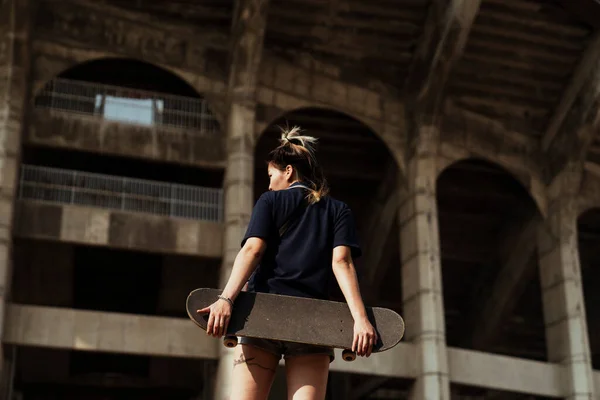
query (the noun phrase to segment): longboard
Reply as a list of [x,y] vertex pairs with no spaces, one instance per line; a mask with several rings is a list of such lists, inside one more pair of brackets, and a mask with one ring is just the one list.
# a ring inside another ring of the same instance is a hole
[[[237,337],[249,337],[309,344],[343,349],[342,358],[347,361],[353,361],[357,355],[351,351],[353,336],[354,322],[347,303],[290,296],[262,293],[240,292],[235,302],[223,343],[230,348],[237,346]],[[403,337],[405,329],[404,321],[399,314],[389,309],[376,307],[366,307],[368,318],[378,333],[378,341],[373,347],[372,353],[385,351],[397,345]],[[197,310],[205,308],[215,302],[222,289],[200,288],[191,291],[187,298],[186,305],[187,313],[191,320],[204,330],[207,330],[208,313],[198,315]]]

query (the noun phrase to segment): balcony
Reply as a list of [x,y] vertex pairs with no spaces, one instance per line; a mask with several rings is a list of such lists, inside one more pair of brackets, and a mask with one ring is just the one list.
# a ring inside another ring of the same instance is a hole
[[187,319],[134,315],[38,306],[11,304],[7,310],[7,328],[4,341],[12,345],[87,351],[95,351],[168,357],[217,359],[220,342],[201,333],[200,329]]
[[142,158],[209,168],[223,168],[225,156],[224,140],[217,120],[204,99],[178,96],[108,85],[64,79],[55,79],[47,84],[35,98],[35,105],[25,137],[26,144],[58,147],[130,157]]
[[98,245],[166,253],[220,257],[222,245],[223,189],[207,188],[104,175],[78,171],[27,165],[22,165],[18,193],[17,219],[14,234],[21,237],[64,241],[74,243]]

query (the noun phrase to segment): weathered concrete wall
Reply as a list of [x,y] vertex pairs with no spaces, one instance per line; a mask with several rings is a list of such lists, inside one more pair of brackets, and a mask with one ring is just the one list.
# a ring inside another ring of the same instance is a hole
[[[31,63],[30,42],[31,21],[30,14],[30,2],[26,0],[1,0],[0,5],[0,338],[3,338],[5,328],[7,302],[11,295],[12,268],[12,235],[15,212],[14,208],[21,149],[21,141],[24,119],[26,115],[26,102],[30,86],[28,81]],[[14,362],[9,351],[5,354],[5,347],[0,345],[0,396],[5,396],[10,385],[10,369]]]
[[[45,0],[38,3],[35,16],[35,25],[33,61],[34,69],[33,74],[35,81],[47,81],[69,67],[88,60],[105,57],[121,57],[134,58],[161,66],[169,70],[185,74],[189,83],[199,92],[211,92],[211,79],[220,80],[220,85],[215,85],[212,89],[218,93],[224,86],[228,71],[227,58],[228,32],[204,31],[200,27],[183,23],[174,24],[156,20],[147,14],[132,12],[106,4],[98,4],[92,1],[83,1],[71,0],[58,3]],[[77,57],[79,48],[87,55],[87,59]],[[58,46],[41,52],[40,45]]]
[[31,118],[24,137],[26,144],[48,146],[154,160],[212,168],[223,168],[225,159],[224,138],[219,132],[212,135],[201,135],[191,130],[163,127],[152,127],[101,120],[97,118],[64,112],[51,111],[43,109],[37,109],[31,113]]
[[223,346],[219,341],[206,335],[189,319],[142,316],[127,314],[100,312],[58,308],[13,304],[8,307],[5,343],[24,346],[33,346],[92,351],[103,351],[130,354],[139,354],[160,356],[215,359],[218,353],[217,346]]
[[438,176],[453,163],[470,158],[486,160],[504,168],[518,180],[530,194],[535,201],[542,215],[546,215],[547,201],[539,153],[539,143],[534,139],[517,132],[507,130],[497,121],[448,105],[441,120],[440,135],[440,144],[437,150]]
[[222,237],[223,225],[215,222],[171,218],[140,213],[126,212],[104,209],[21,200],[17,206],[14,236],[25,238],[58,241],[145,251],[219,258],[222,256]]
[[73,303],[73,287],[74,269],[73,246],[69,244],[43,241],[17,240],[14,246],[14,257],[13,292],[12,301],[18,303],[63,307],[71,307]]
[[381,96],[378,92],[361,87],[338,81],[309,66],[296,65],[272,55],[266,55],[261,65],[259,79],[260,84],[257,94],[257,107],[255,139],[259,137],[269,124],[286,113],[301,108],[314,107],[335,110],[346,114],[364,123],[385,142],[398,164],[404,169],[404,150],[406,138],[404,106],[400,100]]

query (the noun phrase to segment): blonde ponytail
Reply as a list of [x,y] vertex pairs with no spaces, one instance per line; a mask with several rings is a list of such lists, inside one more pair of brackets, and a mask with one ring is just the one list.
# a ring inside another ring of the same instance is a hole
[[272,164],[282,170],[288,165],[292,166],[298,175],[298,179],[306,183],[309,187],[310,191],[307,197],[310,204],[318,203],[329,191],[326,179],[317,161],[315,144],[319,141],[314,137],[306,135],[301,135],[301,129],[297,125],[292,128],[281,128],[280,146],[270,152],[267,162]]

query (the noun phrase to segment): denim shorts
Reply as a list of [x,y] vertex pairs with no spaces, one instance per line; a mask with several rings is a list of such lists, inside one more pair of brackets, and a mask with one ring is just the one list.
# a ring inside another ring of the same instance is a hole
[[255,338],[240,337],[237,342],[242,345],[250,345],[275,355],[280,359],[283,355],[284,359],[295,356],[302,355],[312,355],[317,354],[328,355],[330,358],[330,363],[334,361],[335,355],[332,348],[298,343],[272,340]]

